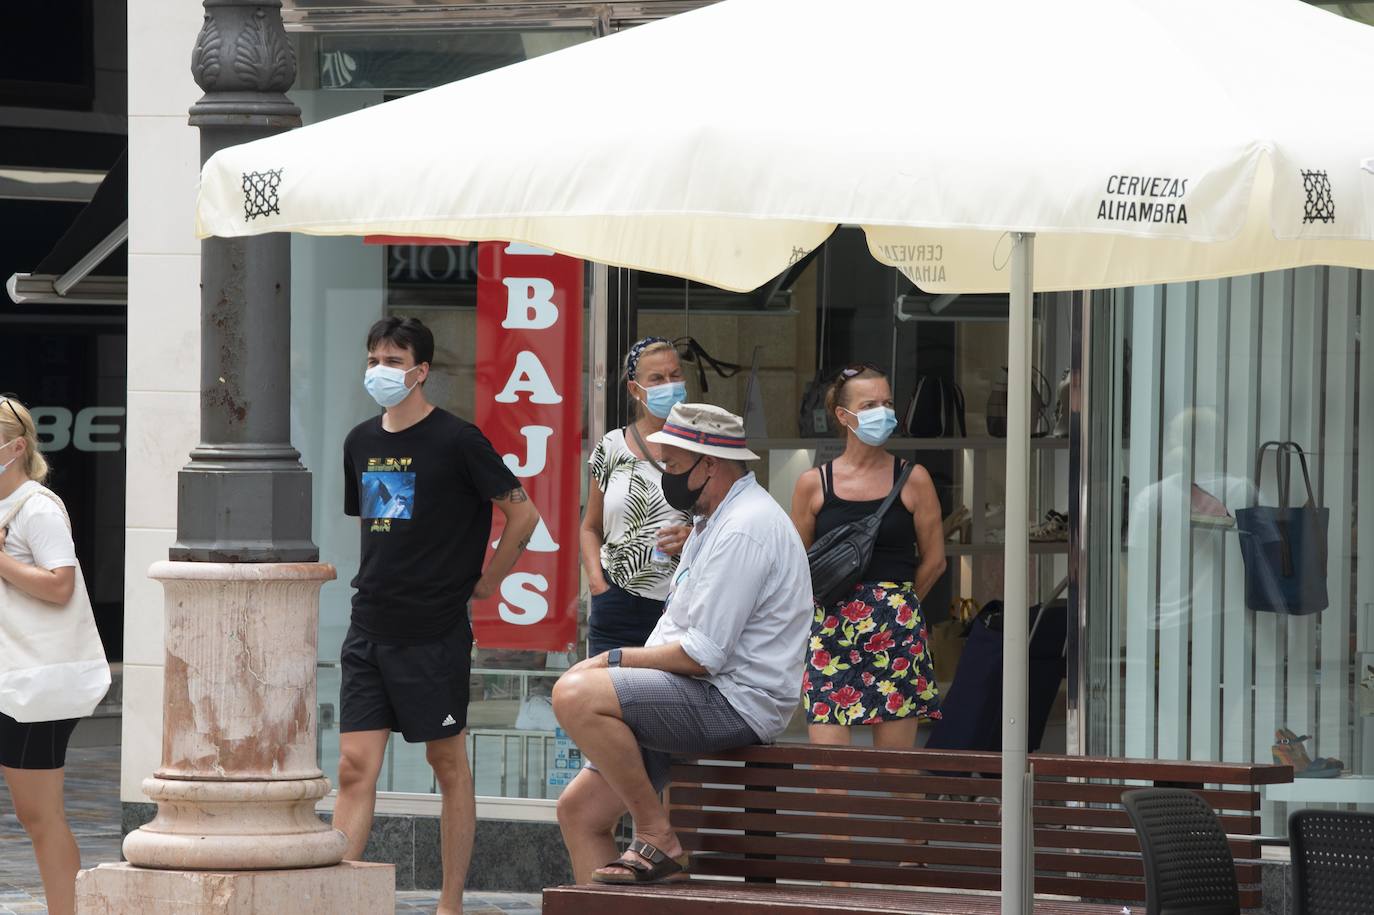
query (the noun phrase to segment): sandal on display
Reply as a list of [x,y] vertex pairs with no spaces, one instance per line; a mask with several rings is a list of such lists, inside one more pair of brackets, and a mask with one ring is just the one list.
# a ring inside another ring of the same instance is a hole
[[[626,871],[622,874],[611,874],[593,873],[592,881],[599,884],[654,884],[680,881],[688,878],[688,853],[674,859],[649,843],[636,839],[629,846],[624,856],[607,864],[606,867],[619,867]],[[639,855],[643,859],[630,857],[631,853]]]
[[1319,757],[1315,760],[1311,759],[1303,743],[1310,739],[1310,735],[1299,736],[1287,728],[1280,728],[1275,731],[1275,742],[1271,749],[1275,764],[1288,765],[1294,769],[1294,778],[1325,778],[1338,777],[1344,769],[1344,763],[1336,758]]
[[963,539],[968,540],[968,527],[972,516],[968,507],[962,504],[943,520],[943,531],[945,541],[956,540],[962,535]]

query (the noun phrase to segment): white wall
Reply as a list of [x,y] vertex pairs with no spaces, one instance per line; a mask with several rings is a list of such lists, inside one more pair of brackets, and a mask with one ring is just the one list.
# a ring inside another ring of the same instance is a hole
[[189,61],[204,14],[199,0],[128,0],[129,207],[128,390],[123,741],[121,801],[146,801],[139,785],[160,763],[163,663],[163,598],[160,586],[146,577],[150,564],[165,558],[175,535],[177,473],[198,441],[199,339],[199,245],[192,230],[198,168],[198,135],[187,123],[187,110],[202,94],[190,76]]

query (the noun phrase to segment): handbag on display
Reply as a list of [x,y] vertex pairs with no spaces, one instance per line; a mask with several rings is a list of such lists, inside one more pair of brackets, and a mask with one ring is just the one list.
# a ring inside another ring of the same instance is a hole
[[731,378],[742,369],[741,365],[718,359],[709,354],[697,340],[689,335],[674,340],[673,344],[681,362],[695,364],[698,372],[698,383],[703,394],[709,392],[707,370],[708,365],[720,378]]
[[[1048,379],[1037,369],[1033,369],[1031,389],[1031,437],[1044,437],[1052,432],[1054,425],[1049,413],[1049,402],[1052,395]],[[1007,434],[1009,381],[1007,368],[1003,366],[1001,379],[991,385],[985,413],[988,435],[998,438],[1005,438]]]
[[[1259,493],[1265,456],[1271,450],[1275,452],[1278,481],[1278,506],[1249,506],[1235,512],[1245,576],[1245,600],[1247,608],[1256,611],[1306,615],[1320,612],[1328,606],[1327,569],[1329,510],[1316,504],[1305,453],[1298,443],[1270,441],[1263,444],[1257,453],[1254,486]],[[1290,504],[1290,480],[1291,460],[1294,455],[1298,458],[1307,495],[1306,504],[1295,507]]]
[[[64,606],[33,597],[0,579],[0,711],[19,722],[29,723],[80,718],[91,714],[109,689],[111,676],[93,614],[80,566],[76,566],[73,594]],[[20,499],[0,523],[0,529],[8,527],[29,498],[49,498],[60,508],[70,530],[71,523],[60,497],[41,486]]]
[[964,394],[959,385],[941,376],[919,376],[906,414],[904,426],[909,436],[919,438],[956,437],[967,437]]
[[986,428],[989,435],[996,438],[1005,438],[1007,434],[1008,386],[1008,378],[1007,371],[1004,367],[1002,379],[992,383],[985,407],[985,418]]
[[822,607],[829,607],[850,593],[859,582],[871,559],[879,528],[883,519],[893,502],[898,497],[915,465],[908,463],[900,477],[875,513],[860,520],[848,522],[829,532],[814,543],[807,552],[814,597]]
[[801,400],[798,419],[799,435],[804,438],[819,437],[827,437],[834,434],[831,426],[829,413],[824,402],[831,383],[823,371],[818,371],[806,387]]

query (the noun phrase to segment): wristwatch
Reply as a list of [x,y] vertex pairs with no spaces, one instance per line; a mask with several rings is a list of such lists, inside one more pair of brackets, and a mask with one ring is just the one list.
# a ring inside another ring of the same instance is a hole
[[622,649],[618,647],[608,651],[607,667],[617,667],[621,666]]

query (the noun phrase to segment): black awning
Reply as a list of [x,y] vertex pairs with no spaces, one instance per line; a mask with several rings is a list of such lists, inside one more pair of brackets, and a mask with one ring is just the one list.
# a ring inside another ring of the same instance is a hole
[[30,273],[17,273],[9,278],[6,288],[15,303],[71,304],[127,304],[127,256],[128,176],[126,148],[111,168],[90,201],[80,212],[67,230]]

